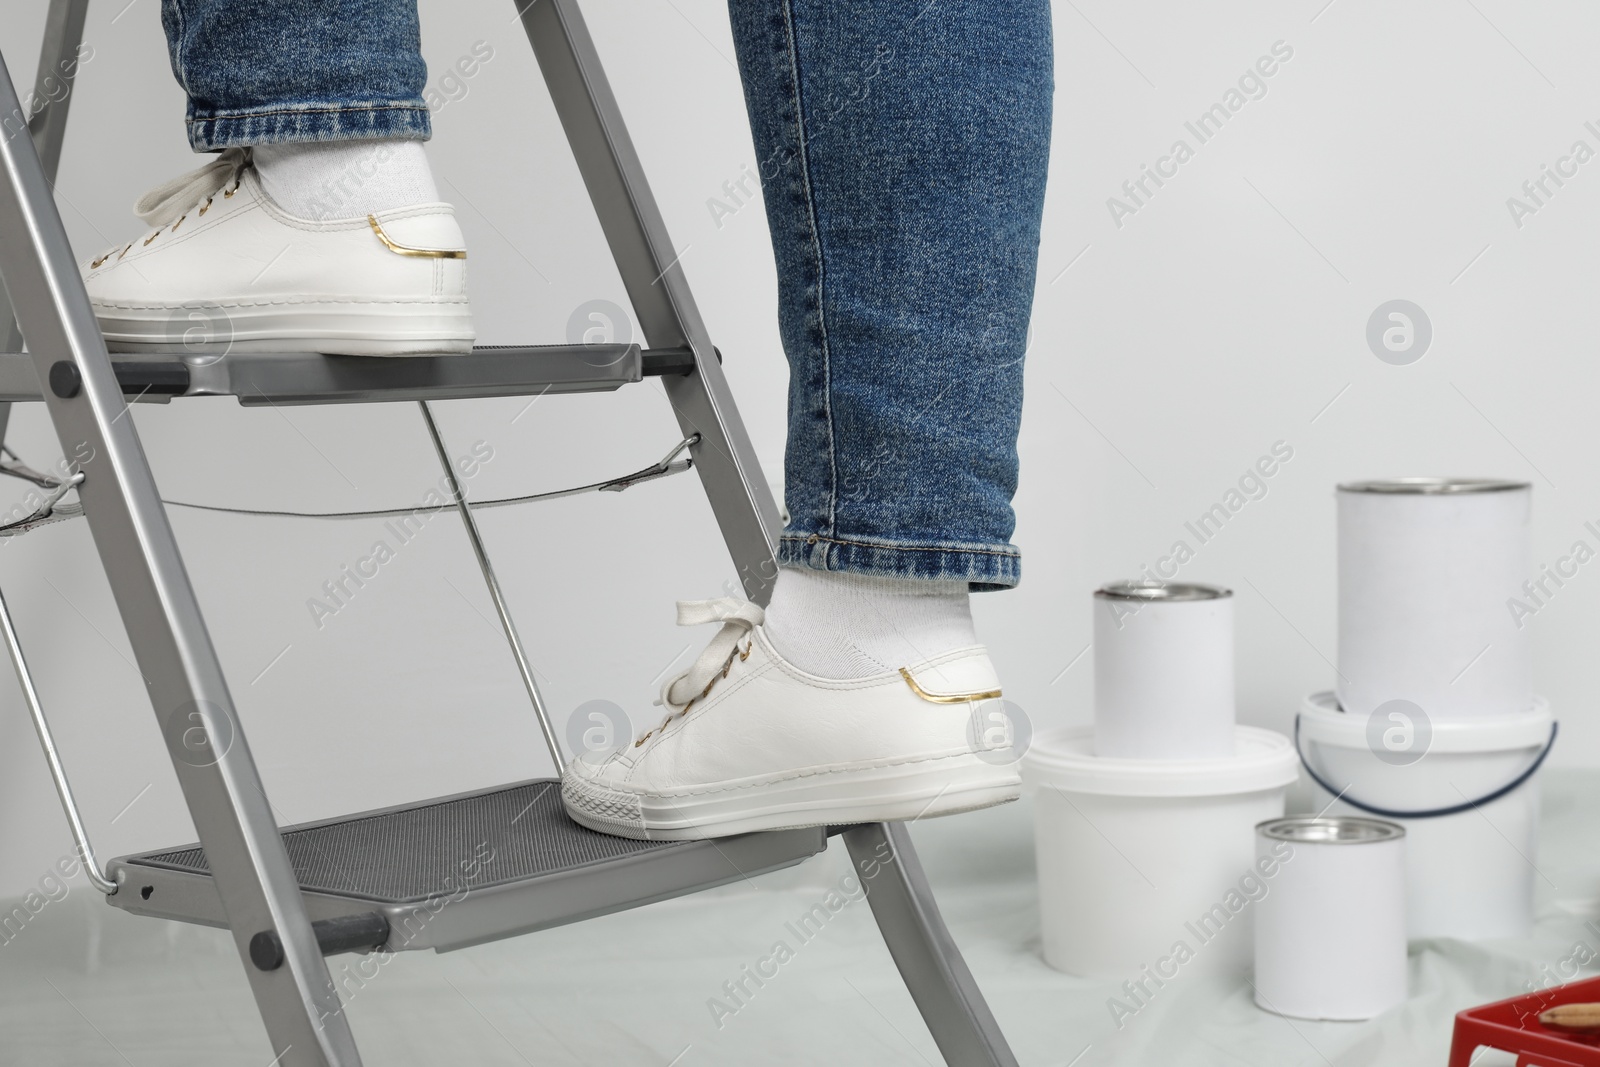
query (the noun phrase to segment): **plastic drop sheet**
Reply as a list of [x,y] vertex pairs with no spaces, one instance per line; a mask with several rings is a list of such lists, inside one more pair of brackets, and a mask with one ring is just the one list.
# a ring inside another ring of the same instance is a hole
[[[765,1064],[936,1067],[943,1062],[900,981],[838,841],[823,855],[795,868],[699,895],[459,952],[330,959],[366,1063],[395,1067],[448,1063],[692,1067]],[[1107,1007],[1121,983],[1082,981],[1051,970],[1040,959],[1028,802],[918,825],[912,832],[949,924],[1023,1067],[1443,1067],[1455,1011],[1593,970],[1576,960],[1600,961],[1600,824],[1584,813],[1600,809],[1600,772],[1547,771],[1536,935],[1516,943],[1416,942],[1409,958],[1411,999],[1402,1007],[1366,1024],[1289,1021],[1257,1009],[1245,980],[1178,977],[1118,1028]],[[273,1059],[227,932],[125,915],[82,886],[45,905],[0,946],[0,1064],[76,1067],[263,1065]],[[1485,1052],[1473,1067],[1502,1067],[1510,1060]]]

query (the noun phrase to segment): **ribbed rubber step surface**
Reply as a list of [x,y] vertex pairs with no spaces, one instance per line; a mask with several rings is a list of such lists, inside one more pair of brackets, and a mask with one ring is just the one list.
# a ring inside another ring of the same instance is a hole
[[[303,890],[363,898],[388,903],[415,902],[459,892],[466,887],[478,890],[554,872],[573,869],[648,851],[682,847],[671,843],[633,841],[594,832],[572,822],[563,811],[557,782],[542,780],[283,830],[283,840]],[[128,863],[195,873],[209,873],[203,849],[193,846],[129,857]]]

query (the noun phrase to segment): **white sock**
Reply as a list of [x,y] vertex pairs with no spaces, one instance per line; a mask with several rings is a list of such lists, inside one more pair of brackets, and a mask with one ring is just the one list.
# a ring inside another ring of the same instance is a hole
[[252,148],[252,157],[262,185],[268,196],[286,212],[297,217],[320,220],[353,218],[414,204],[437,202],[440,197],[421,141],[388,139],[263,145]]
[[799,669],[821,677],[839,680],[869,677],[911,666],[950,650],[978,644],[972,620],[967,582],[872,577],[786,566],[779,571],[764,625],[768,636],[781,655]]

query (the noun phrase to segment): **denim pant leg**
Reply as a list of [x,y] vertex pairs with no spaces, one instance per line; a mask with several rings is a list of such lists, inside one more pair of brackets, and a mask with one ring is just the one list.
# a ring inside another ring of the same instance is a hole
[[196,151],[212,151],[234,146],[377,138],[427,139],[431,133],[428,108],[422,98],[427,72],[421,53],[416,0],[162,0],[162,18],[174,73],[188,96],[187,125],[190,142]]
[[733,27],[778,269],[780,329],[791,368],[785,495],[791,519],[779,551],[784,564],[885,576],[966,580],[976,589],[1013,586],[1019,579],[1019,553],[1011,543],[1024,357],[1033,292],[1048,152],[1053,82],[1049,0],[729,0]]

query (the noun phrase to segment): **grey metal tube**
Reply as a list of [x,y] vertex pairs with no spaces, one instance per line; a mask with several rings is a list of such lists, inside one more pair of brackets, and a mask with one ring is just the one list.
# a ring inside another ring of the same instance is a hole
[[904,822],[859,825],[846,830],[842,837],[867,889],[867,899],[892,957],[949,1067],[1017,1067],[1016,1060],[941,916]]
[[[29,126],[46,178],[53,184],[58,170],[75,79],[79,64],[78,52],[82,43],[88,0],[52,0],[46,15],[46,23],[34,85],[34,101],[42,101],[37,112],[29,118]],[[53,89],[52,81],[59,90]]]
[[[52,0],[48,8],[34,85],[34,101],[45,101],[28,123],[46,179],[53,185],[56,179],[77,67],[77,54],[82,41],[88,0]],[[6,352],[18,352],[24,342],[3,283],[0,281],[0,324],[0,346]],[[10,403],[0,404],[0,443],[4,440],[10,413]],[[53,98],[50,82],[51,77],[66,90]]]
[[693,353],[696,373],[664,377],[663,384],[684,435],[701,435],[691,454],[748,599],[765,605],[777,575],[776,552],[782,521],[771,493],[674,248],[576,0],[514,0],[633,308],[649,344],[656,348],[688,347]]
[[485,548],[475,520],[458,479],[441,434],[432,415],[428,402],[419,400],[419,406],[443,470],[504,632],[509,644],[558,775],[565,768],[566,762],[515,626],[506,604],[494,570]]
[[2,592],[0,592],[0,627],[27,704],[37,734],[49,766],[61,804],[66,815],[89,881],[101,892],[107,895],[115,894],[119,886],[105,877],[96,859],[44,712],[43,707],[24,656],[12,618]]

